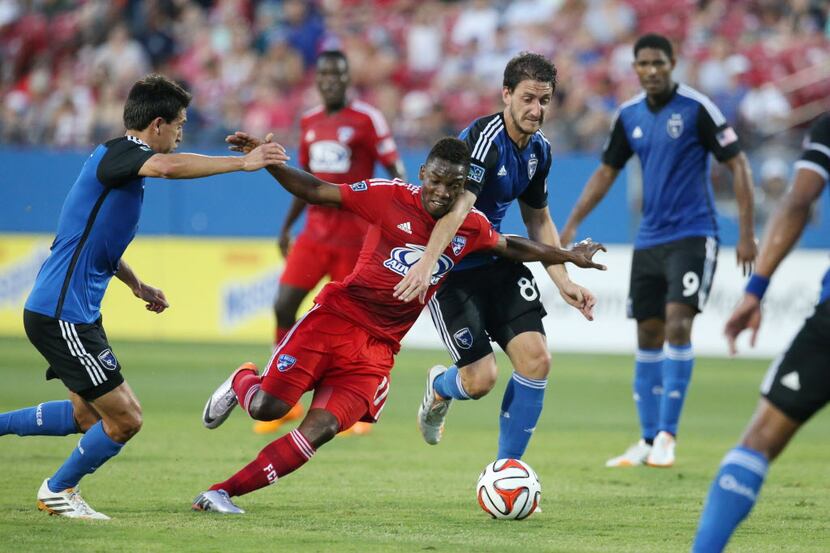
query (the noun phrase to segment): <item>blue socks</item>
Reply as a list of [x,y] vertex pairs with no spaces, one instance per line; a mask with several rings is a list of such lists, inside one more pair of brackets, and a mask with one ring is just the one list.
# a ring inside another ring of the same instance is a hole
[[76,486],[82,477],[93,472],[106,461],[120,452],[124,444],[113,441],[104,431],[102,422],[100,420],[85,433],[81,438],[78,445],[65,462],[49,480],[48,487],[53,492],[58,492]]
[[760,452],[744,447],[737,447],[727,453],[721,464],[719,471],[711,485],[692,549],[692,553],[717,553],[723,550],[735,529],[753,508],[762,485],[768,468],[768,461]]
[[659,430],[668,432],[675,436],[677,435],[677,428],[691,376],[694,359],[691,343],[679,346],[667,344],[665,359],[663,366],[663,392],[660,409]]
[[547,379],[532,379],[522,376],[514,371],[511,379],[508,383],[502,401],[500,421],[500,430],[497,459],[508,458],[520,459],[524,453],[541,414]]
[[663,377],[664,355],[662,349],[638,349],[636,353],[635,372],[633,387],[634,400],[636,404],[640,422],[642,438],[650,443],[655,437],[658,431],[658,425],[661,409],[661,400],[663,389]]
[[41,435],[48,436],[64,436],[79,432],[74,421],[74,409],[70,400],[62,400],[42,403],[36,406],[0,414],[0,435],[14,434],[21,436]]
[[446,372],[440,375],[434,380],[433,385],[436,392],[442,397],[446,399],[450,398],[454,399],[463,400],[471,399],[463,387],[458,369],[455,365],[451,365]]

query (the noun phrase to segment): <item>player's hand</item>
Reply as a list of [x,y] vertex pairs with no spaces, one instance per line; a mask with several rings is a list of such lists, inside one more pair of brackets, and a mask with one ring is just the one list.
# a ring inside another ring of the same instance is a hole
[[748,276],[752,272],[757,253],[758,246],[754,236],[750,235],[751,236],[741,236],[736,247],[736,257],[737,263],[742,269],[743,276]]
[[592,268],[606,271],[607,266],[593,262],[592,257],[599,251],[608,252],[603,244],[594,242],[589,237],[575,244],[570,250],[574,257],[569,261],[580,268]]
[[282,145],[268,141],[252,150],[243,157],[243,171],[255,171],[271,165],[284,163],[290,159]]
[[739,303],[735,308],[725,326],[724,333],[728,343],[730,355],[735,355],[737,351],[735,343],[737,338],[744,329],[751,329],[750,344],[753,348],[756,342],[757,334],[762,320],[761,303],[758,297],[753,294],[745,293]]
[[287,259],[291,246],[291,236],[290,231],[286,230],[281,232],[278,238],[277,245],[278,243],[278,248],[283,258],[283,259]]
[[249,153],[264,142],[260,139],[242,131],[236,131],[235,133],[226,137],[225,141],[230,144],[229,149],[233,151],[240,152],[245,154]]
[[588,321],[593,321],[593,309],[596,304],[596,297],[589,290],[570,281],[562,284],[559,288],[560,295],[566,303],[577,309]]
[[146,302],[146,309],[156,313],[161,313],[170,306],[162,290],[146,284],[140,283],[138,287],[133,290],[134,295],[140,299]]
[[559,234],[560,242],[562,245],[570,244],[575,237],[576,229],[573,225],[566,224],[563,228]]
[[408,303],[417,297],[420,303],[424,305],[432,274],[432,268],[422,257],[413,265],[410,268],[404,277],[394,286],[393,297],[405,303]]

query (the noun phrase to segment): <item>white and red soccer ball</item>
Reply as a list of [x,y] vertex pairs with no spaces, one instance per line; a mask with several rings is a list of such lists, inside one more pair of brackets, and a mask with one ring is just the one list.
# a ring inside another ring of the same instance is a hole
[[535,511],[539,503],[541,492],[541,487],[538,477],[532,468],[525,462],[515,459],[499,459],[487,465],[481,473],[478,480],[476,488],[478,502],[482,509],[494,518],[499,519],[520,520],[528,517]]

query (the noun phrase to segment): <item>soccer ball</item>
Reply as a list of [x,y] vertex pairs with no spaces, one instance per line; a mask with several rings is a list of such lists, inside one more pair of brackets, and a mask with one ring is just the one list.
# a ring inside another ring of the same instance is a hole
[[494,518],[499,519],[521,520],[531,515],[535,510],[539,503],[541,492],[541,487],[538,477],[532,468],[525,462],[515,459],[499,459],[487,465],[479,476],[476,488],[478,502],[482,509]]

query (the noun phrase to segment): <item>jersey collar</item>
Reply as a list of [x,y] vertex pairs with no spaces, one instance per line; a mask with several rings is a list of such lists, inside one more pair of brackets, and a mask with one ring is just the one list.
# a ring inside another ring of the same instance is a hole
[[670,93],[666,95],[664,99],[656,104],[657,105],[652,105],[649,101],[648,95],[645,100],[645,103],[650,112],[655,113],[659,112],[661,109],[670,103],[677,93],[679,85],[678,83],[675,83]]
[[130,141],[149,148],[151,147],[145,142],[139,138],[134,136],[130,134],[126,134],[125,137],[126,138]]

